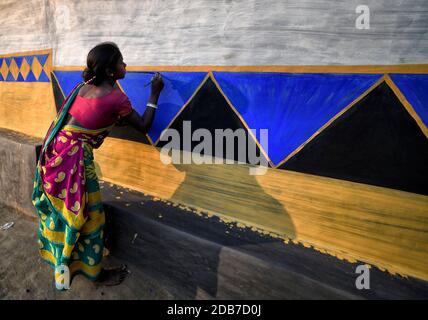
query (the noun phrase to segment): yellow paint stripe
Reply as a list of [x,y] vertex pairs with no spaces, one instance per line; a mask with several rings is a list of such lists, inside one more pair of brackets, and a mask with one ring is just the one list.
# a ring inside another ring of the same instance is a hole
[[65,95],[60,83],[58,79],[55,74],[56,73],[52,73],[52,74],[55,79],[57,83],[61,93],[64,99],[66,99],[66,95]]
[[55,107],[51,83],[47,82],[0,82],[0,127],[20,132],[33,137],[44,138],[47,130],[51,124],[57,113]]
[[373,90],[383,82],[385,81],[385,75],[382,77],[374,84],[363,93],[355,99],[348,105],[338,113],[326,123],[298,147],[283,160],[276,165],[275,168],[278,168],[301,150],[305,147],[304,146],[314,139],[316,137],[329,126],[341,116],[352,107],[360,101],[366,96]]
[[416,122],[426,137],[428,138],[428,129],[427,127],[421,119],[405,96],[398,87],[393,81],[390,77],[389,75],[385,75],[385,81],[389,87],[393,90],[394,93],[408,112],[410,115]]
[[120,81],[116,81],[116,85],[117,84],[119,89],[124,93],[125,93],[124,89],[123,88],[119,82]]
[[83,66],[54,66],[53,69],[55,71],[82,71],[86,68]]
[[[0,54],[0,58],[12,57],[17,56],[27,56],[32,55],[49,54],[51,57],[53,50],[51,49],[45,49],[43,50],[38,50],[28,51],[16,52],[4,54]],[[47,61],[46,63],[48,63]]]
[[44,70],[46,74],[49,79],[50,82],[51,80],[52,62],[52,48],[49,53],[46,61],[43,67]]
[[[127,71],[134,72],[142,71],[177,72],[208,72],[212,71],[227,72],[264,72],[287,73],[362,73],[373,74],[396,73],[403,73],[428,74],[428,64],[402,64],[400,65],[359,65],[349,66],[345,65],[341,66],[307,66],[291,66],[277,65],[255,66],[219,66],[215,65],[197,66],[127,66]],[[85,68],[82,66],[56,66],[53,70],[64,71],[80,71]]]

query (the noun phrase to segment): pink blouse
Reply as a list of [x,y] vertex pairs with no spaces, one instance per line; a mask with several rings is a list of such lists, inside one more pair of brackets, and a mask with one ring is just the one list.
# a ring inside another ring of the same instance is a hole
[[97,129],[109,126],[115,123],[120,117],[124,117],[130,114],[133,110],[130,102],[127,96],[119,89],[113,89],[111,92],[104,96],[95,98],[85,98],[78,95],[76,97],[68,112],[72,116],[84,127],[90,129]]

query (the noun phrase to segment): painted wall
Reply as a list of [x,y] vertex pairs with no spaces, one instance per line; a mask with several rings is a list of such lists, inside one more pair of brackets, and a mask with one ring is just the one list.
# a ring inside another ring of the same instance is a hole
[[371,9],[370,30],[359,30],[355,28],[355,21],[358,15],[355,10],[362,0],[290,0],[286,1],[274,0],[269,1],[259,0],[242,1],[230,0],[206,0],[190,1],[168,0],[137,1],[35,0],[28,1],[2,0],[0,4],[0,54],[21,51],[50,48],[54,51],[54,66],[83,65],[88,50],[99,42],[109,40],[117,42],[122,49],[126,62],[130,65],[339,65],[427,63],[428,41],[428,2],[424,0],[370,0],[362,1]]
[[0,55],[0,128],[5,128],[20,132],[34,137],[43,138],[56,114],[55,103],[52,91],[51,77],[52,65],[52,51],[48,49],[18,54],[14,54]]
[[[42,138],[59,107],[57,100],[80,80],[80,72],[89,49],[99,41],[112,40],[119,44],[132,71],[119,84],[132,101],[134,109],[142,113],[146,99],[142,87],[148,76],[137,71],[152,70],[161,71],[168,77],[155,126],[148,136],[156,141],[158,131],[166,127],[177,113],[188,105],[197,111],[197,96],[189,97],[205,76],[218,81],[216,90],[206,91],[206,96],[221,95],[231,107],[229,113],[239,115],[242,122],[256,128],[273,125],[269,156],[278,169],[269,169],[265,176],[249,176],[247,166],[164,166],[159,159],[159,150],[149,143],[139,143],[127,136],[110,136],[95,154],[102,179],[196,208],[276,235],[352,261],[361,260],[391,271],[428,280],[427,263],[428,198],[425,192],[414,193],[391,186],[387,188],[305,173],[282,170],[282,159],[305,149],[305,144],[328,126],[338,124],[353,107],[366,102],[370,93],[384,81],[402,103],[396,109],[405,114],[423,143],[427,143],[428,89],[427,41],[428,2],[424,1],[367,1],[372,10],[371,30],[355,30],[355,8],[359,1],[336,1],[334,9],[329,1],[267,1],[195,1],[182,4],[177,1],[47,1],[1,1],[0,9],[0,126]],[[394,67],[346,67],[358,64],[401,64]],[[298,140],[291,146],[286,134],[290,124],[298,124],[290,136]],[[240,65],[281,65],[275,68],[233,68]],[[409,145],[398,139],[390,139],[395,150]],[[41,57],[47,52],[26,52],[45,48],[50,52],[48,59]],[[346,65],[313,68],[306,65],[338,65]],[[379,152],[382,159],[390,157],[389,152]],[[263,107],[263,117],[256,117],[259,107]],[[225,69],[214,68],[209,65],[233,66]],[[312,114],[324,114],[313,119],[309,121]],[[406,66],[407,62],[426,65]],[[177,66],[159,68],[155,65]],[[208,64],[204,67],[184,67]],[[425,146],[419,149],[427,155]],[[296,68],[282,65],[301,65]],[[60,68],[73,65],[78,68]]]

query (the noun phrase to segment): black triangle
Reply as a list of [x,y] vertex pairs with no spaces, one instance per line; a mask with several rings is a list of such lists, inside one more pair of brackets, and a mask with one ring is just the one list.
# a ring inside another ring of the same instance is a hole
[[[181,141],[181,150],[183,150],[183,121],[191,121],[191,130],[192,134],[196,129],[203,128],[209,130],[212,136],[212,153],[215,153],[215,129],[231,129],[234,131],[238,129],[244,129],[247,142],[249,138],[255,144],[254,140],[240,119],[232,109],[214,83],[211,78],[208,78],[186,107],[173,122],[169,128],[175,129],[180,133]],[[236,138],[234,144],[234,156],[227,156],[225,151],[226,147],[224,143],[223,158],[228,158],[232,160],[238,161],[238,143]],[[191,145],[191,149],[185,151],[191,151],[201,142],[197,141],[192,141]],[[245,150],[245,163],[249,163],[248,156],[248,150],[246,145]],[[160,140],[156,146],[162,147],[169,142]],[[258,146],[256,148],[256,155],[260,157],[260,150]],[[213,154],[201,152],[204,154],[213,156]]]
[[60,109],[65,99],[65,98],[62,93],[58,82],[57,81],[56,77],[52,71],[51,73],[51,80],[54,98],[56,108],[56,112],[59,112]]
[[428,195],[428,140],[414,120],[403,106],[387,84],[383,82],[365,97],[341,116],[309,143],[299,152],[282,165],[279,169],[285,169],[346,180],[391,188]]

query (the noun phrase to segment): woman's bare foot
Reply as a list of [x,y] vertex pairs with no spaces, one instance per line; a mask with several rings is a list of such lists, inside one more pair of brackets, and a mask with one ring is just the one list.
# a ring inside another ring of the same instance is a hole
[[122,266],[110,269],[102,269],[96,281],[95,282],[96,285],[111,286],[120,285],[118,284],[122,283],[125,278],[129,273],[129,272],[126,265],[120,265]]

